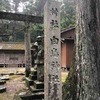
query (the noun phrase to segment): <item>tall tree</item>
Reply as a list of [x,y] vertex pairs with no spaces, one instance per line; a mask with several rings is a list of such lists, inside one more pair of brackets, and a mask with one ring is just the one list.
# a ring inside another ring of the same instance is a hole
[[75,1],[73,0],[63,0],[63,5],[61,7],[61,26],[62,30],[67,29],[73,27],[75,27]]
[[[12,6],[13,10],[15,13],[19,13],[19,9],[18,11],[19,5],[20,3],[24,3],[28,0],[12,0],[13,2]],[[13,21],[13,32],[12,33],[13,37],[13,41],[17,41],[17,37],[16,39],[17,35],[16,30],[16,25],[19,23],[15,21]],[[20,24],[21,26],[21,23]]]
[[18,10],[20,3],[21,3],[25,4],[24,3],[28,1],[26,0],[11,0],[13,1],[12,4],[12,8],[15,13],[19,13],[19,10]]
[[32,15],[33,14],[38,16],[43,15],[44,7],[44,3],[45,5],[46,0],[37,0],[34,2],[33,0],[29,0],[25,5],[24,9],[24,13],[31,14]]
[[43,15],[44,7],[46,0],[36,0],[35,4],[36,8],[36,14],[39,15]]
[[[70,90],[66,90],[67,92],[67,93],[71,91],[72,93],[75,89],[76,91],[76,99],[74,95],[74,99],[72,95],[73,94],[70,94],[70,98],[72,100],[99,100],[100,98],[100,45],[100,9],[100,0],[76,0],[77,7],[76,8],[77,13],[75,14],[77,15],[76,19],[77,23],[76,32],[76,52],[75,56],[76,62],[76,67],[74,71],[77,75],[77,84],[76,88],[74,88]],[[70,86],[75,83],[75,80],[70,79],[74,82],[70,83],[69,84]],[[70,100],[65,98],[67,98],[67,96],[66,94],[64,98],[64,100]],[[68,86],[68,83],[66,83],[65,87]],[[72,75],[74,75],[73,73]]]
[[18,11],[19,4],[21,0],[13,0],[14,8],[15,13],[19,12]]
[[35,8],[36,10],[34,3],[34,1],[32,0],[28,0],[30,1],[27,1],[24,5],[23,13],[26,14],[31,15],[35,15],[36,13]]
[[[23,13],[31,15],[42,16],[43,16],[44,5],[46,0],[36,0],[36,2],[32,1],[34,0],[30,0],[25,4]],[[31,37],[31,41],[34,42],[35,41],[37,36],[40,35],[40,36],[43,35],[43,25],[39,24],[32,24],[30,28]]]
[[9,0],[0,0],[0,11],[4,11],[8,12],[11,11],[11,6]]

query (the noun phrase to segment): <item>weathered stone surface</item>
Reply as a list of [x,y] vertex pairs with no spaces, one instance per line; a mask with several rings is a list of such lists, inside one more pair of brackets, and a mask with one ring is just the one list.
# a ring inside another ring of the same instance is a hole
[[39,92],[41,93],[37,93],[25,95],[20,96],[22,100],[43,100],[44,96],[44,92]]
[[33,80],[29,79],[31,78],[25,77],[26,84],[28,87],[32,85],[33,85]]
[[12,72],[10,72],[9,75],[14,75],[14,73]]
[[19,96],[26,95],[28,93],[26,92],[23,92],[19,93]]
[[44,19],[45,27],[44,25],[45,43],[44,41],[45,49],[45,65],[44,63],[45,67],[44,71],[45,79],[44,77],[45,89],[45,100],[62,100],[62,92],[61,75],[61,47],[60,30],[60,7],[59,3],[54,1],[48,0],[47,0],[44,10]]
[[33,86],[30,86],[30,89],[32,93],[43,92],[44,92],[44,89],[37,89]]
[[36,80],[35,82],[34,80],[34,87],[37,89],[44,89],[44,82],[41,82]]
[[6,83],[6,81],[4,80],[0,80],[0,85],[2,85]]
[[37,80],[42,81],[43,83],[44,79],[44,42],[43,38],[44,40],[43,36],[38,36],[37,38],[37,42],[38,46],[37,44],[38,49],[37,56],[35,62],[35,63],[37,67]]
[[6,91],[6,87],[2,86],[0,86],[0,93],[2,93]]
[[42,64],[43,65],[38,65],[37,70],[37,78],[38,80],[43,82],[44,80],[44,65]]
[[37,70],[34,70],[32,71],[31,72],[32,75],[37,75]]
[[37,80],[37,75],[30,74],[29,77],[31,80]]
[[0,77],[1,80],[9,80],[9,78],[10,80],[9,75],[4,75]]
[[15,74],[17,75],[25,75],[25,73],[19,72],[17,73]]

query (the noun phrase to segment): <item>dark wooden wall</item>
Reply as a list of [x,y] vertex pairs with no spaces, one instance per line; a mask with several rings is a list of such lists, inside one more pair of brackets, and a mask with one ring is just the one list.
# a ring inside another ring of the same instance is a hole
[[62,59],[61,61],[62,65],[61,63],[63,69],[69,69],[72,63],[73,57],[74,41],[75,37],[75,28],[73,28],[73,29],[62,32],[61,35],[62,40],[61,47],[61,55]]

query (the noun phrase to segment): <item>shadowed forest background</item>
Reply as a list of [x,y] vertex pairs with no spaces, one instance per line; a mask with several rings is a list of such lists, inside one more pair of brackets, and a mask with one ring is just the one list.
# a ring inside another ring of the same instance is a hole
[[[29,1],[25,0],[0,0],[0,11],[8,12],[19,13],[23,14],[39,16],[43,16],[44,6],[44,5],[46,1],[47,0],[27,0]],[[2,37],[1,41],[8,41],[13,42],[11,41],[18,42],[23,42],[24,40],[24,30],[25,26],[23,22],[11,21],[4,20],[0,20],[0,34],[6,34],[10,36]],[[75,26],[75,4],[74,0],[65,0],[61,1],[61,30],[65,30],[71,28]],[[43,25],[39,24],[41,25],[36,24],[38,25],[31,24],[31,26],[29,30],[30,30],[31,38],[31,42],[34,42],[36,38],[36,36],[41,35],[43,35]]]

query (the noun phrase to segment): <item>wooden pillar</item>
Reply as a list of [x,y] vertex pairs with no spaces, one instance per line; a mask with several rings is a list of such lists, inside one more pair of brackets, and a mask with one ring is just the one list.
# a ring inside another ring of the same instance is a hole
[[30,73],[31,69],[31,54],[30,41],[30,34],[28,30],[29,26],[29,24],[27,22],[26,24],[25,37],[25,69],[26,67],[25,71],[26,77],[28,77]]
[[44,67],[45,65],[44,72],[44,77],[45,93],[45,100],[62,100],[62,92],[61,75],[61,47],[60,30],[60,5],[57,1],[53,1],[47,0],[47,1],[44,8],[44,33],[45,31],[44,35],[45,41],[44,39],[45,51],[45,60]]

